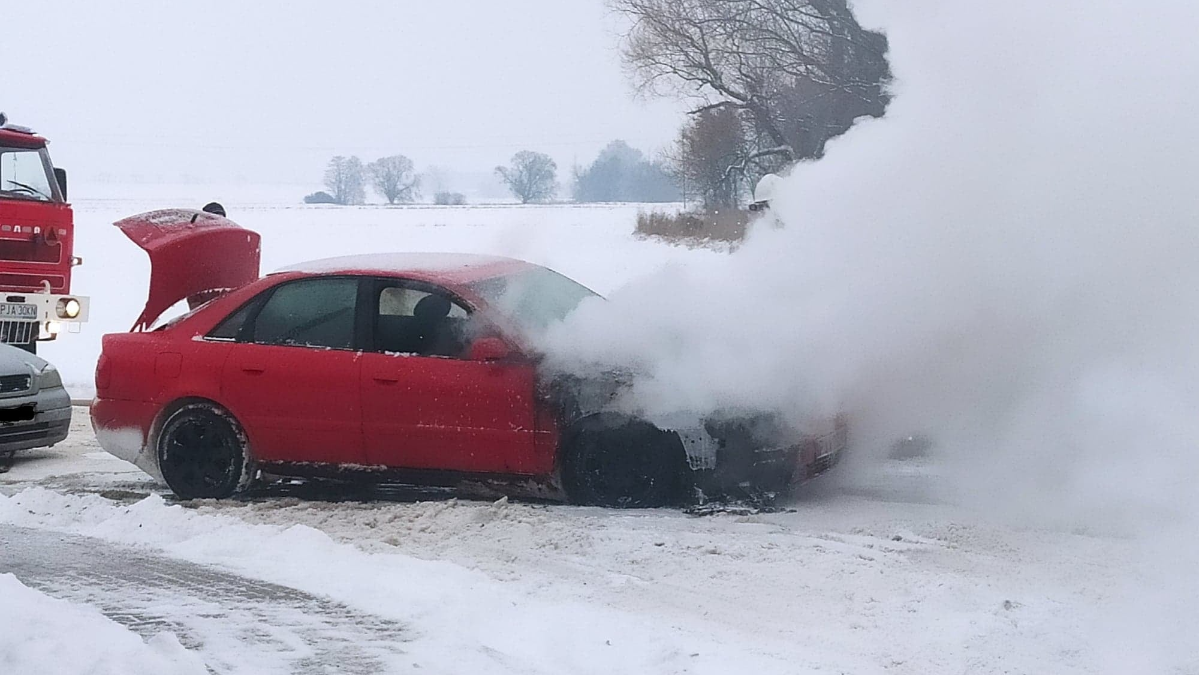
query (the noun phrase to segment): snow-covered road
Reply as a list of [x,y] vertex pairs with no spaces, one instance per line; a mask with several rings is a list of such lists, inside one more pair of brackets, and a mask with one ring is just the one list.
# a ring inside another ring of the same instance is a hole
[[332,671],[367,674],[395,671],[412,663],[404,655],[405,630],[397,622],[353,610],[339,603],[283,586],[250,579],[209,567],[164,557],[151,551],[50,530],[0,525],[0,570],[16,575],[24,584],[60,598],[95,606],[109,617],[148,639],[166,630],[175,634],[186,648],[202,651],[207,667],[217,672],[276,673],[324,673]]
[[570,673],[1183,673],[1196,671],[1195,627],[1186,620],[1195,598],[1175,569],[1147,553],[1148,542],[1107,531],[1048,529],[964,509],[929,489],[941,483],[936,465],[897,461],[852,465],[810,490],[784,512],[697,517],[674,511],[619,511],[503,502],[478,502],[413,491],[385,491],[383,501],[338,501],[351,495],[284,496],[276,489],[244,501],[175,504],[132,467],[97,452],[81,409],[70,441],[56,449],[27,454],[0,481],[0,570],[48,594],[97,607],[110,617],[144,634],[169,629],[214,672],[407,672]]

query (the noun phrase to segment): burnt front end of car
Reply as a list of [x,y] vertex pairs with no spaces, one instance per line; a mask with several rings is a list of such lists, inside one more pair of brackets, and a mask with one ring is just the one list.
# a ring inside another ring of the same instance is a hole
[[819,420],[798,428],[783,421],[782,416],[766,413],[714,414],[700,424],[689,427],[682,425],[674,430],[680,437],[688,457],[697,498],[701,500],[746,499],[756,501],[771,501],[790,492],[794,486],[812,479],[833,468],[844,456],[848,442],[848,426],[845,416]]
[[845,415],[821,417],[798,423],[779,413],[742,409],[703,414],[687,411],[668,414],[644,415],[622,404],[622,395],[628,391],[634,374],[626,371],[610,370],[589,376],[561,374],[547,380],[543,395],[558,412],[560,428],[571,429],[579,421],[595,415],[614,413],[617,419],[643,420],[678,437],[687,463],[687,479],[698,502],[742,500],[764,503],[788,494],[792,488],[832,469],[845,455],[848,442],[848,423]]

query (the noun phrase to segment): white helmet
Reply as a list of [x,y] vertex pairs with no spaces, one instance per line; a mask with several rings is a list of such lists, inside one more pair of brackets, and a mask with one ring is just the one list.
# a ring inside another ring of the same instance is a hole
[[777,174],[765,174],[758,182],[754,190],[753,198],[755,202],[767,202],[771,201],[782,179]]
[[781,181],[781,177],[775,174],[767,174],[761,177],[754,189],[752,202],[750,205],[750,210],[755,211],[763,210],[769,207],[769,204],[778,188]]

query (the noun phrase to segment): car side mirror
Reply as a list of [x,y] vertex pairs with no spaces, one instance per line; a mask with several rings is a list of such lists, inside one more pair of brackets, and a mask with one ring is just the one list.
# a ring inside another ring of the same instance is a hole
[[469,350],[468,356],[469,360],[478,361],[498,361],[506,359],[512,356],[513,351],[506,342],[499,338],[495,337],[481,337],[473,342]]
[[58,184],[63,201],[68,201],[67,182],[67,174],[64,168],[54,168],[54,173],[56,181]]

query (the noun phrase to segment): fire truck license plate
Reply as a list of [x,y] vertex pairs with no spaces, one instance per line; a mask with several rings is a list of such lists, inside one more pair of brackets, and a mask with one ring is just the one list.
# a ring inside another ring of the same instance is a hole
[[7,303],[0,303],[0,319],[37,320],[37,306],[33,304]]

